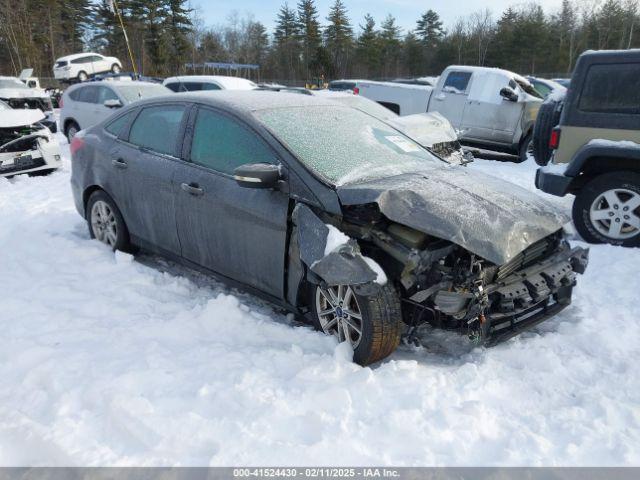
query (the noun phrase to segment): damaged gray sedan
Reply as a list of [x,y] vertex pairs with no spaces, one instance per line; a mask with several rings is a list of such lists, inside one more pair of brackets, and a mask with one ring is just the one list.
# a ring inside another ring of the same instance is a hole
[[144,248],[211,273],[303,316],[320,330],[352,345],[355,361],[366,366],[393,353],[403,333],[410,334],[425,324],[458,331],[477,345],[493,345],[537,324],[569,306],[576,278],[588,265],[588,250],[568,246],[562,227],[569,220],[534,194],[490,176],[444,162],[393,127],[357,109],[316,97],[263,91],[189,93],[151,99],[126,107],[104,122],[78,134],[72,142],[72,185],[77,209],[87,221],[91,235],[115,249]]

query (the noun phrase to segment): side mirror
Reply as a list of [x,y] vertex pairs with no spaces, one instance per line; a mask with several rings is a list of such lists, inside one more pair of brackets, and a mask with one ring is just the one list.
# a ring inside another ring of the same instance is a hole
[[511,88],[509,87],[505,87],[500,90],[500,96],[507,100],[512,102],[516,102],[520,99],[519,98],[518,94]]
[[244,164],[234,169],[234,178],[239,185],[245,188],[252,188],[267,189],[276,188],[281,178],[279,166],[265,163]]
[[104,102],[104,106],[108,108],[119,108],[123,106],[120,100],[116,99],[109,99]]

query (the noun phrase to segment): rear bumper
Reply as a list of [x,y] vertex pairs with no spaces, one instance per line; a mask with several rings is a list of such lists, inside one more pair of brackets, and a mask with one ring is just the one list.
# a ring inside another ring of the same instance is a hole
[[569,193],[569,188],[573,178],[558,174],[546,171],[540,167],[536,173],[535,184],[537,188],[546,193],[561,197]]

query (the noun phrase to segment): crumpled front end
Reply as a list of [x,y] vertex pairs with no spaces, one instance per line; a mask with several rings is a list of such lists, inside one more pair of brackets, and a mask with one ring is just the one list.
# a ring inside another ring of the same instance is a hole
[[60,148],[57,140],[48,129],[40,125],[33,125],[24,127],[0,128],[0,176],[4,177],[47,170],[51,171],[60,168],[61,164]]

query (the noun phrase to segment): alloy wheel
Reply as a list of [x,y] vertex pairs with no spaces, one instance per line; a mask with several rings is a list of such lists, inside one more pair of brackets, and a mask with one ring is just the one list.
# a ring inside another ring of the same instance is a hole
[[595,199],[590,208],[590,219],[593,226],[599,233],[609,238],[616,240],[625,240],[634,237],[640,233],[640,194],[634,191],[622,188],[605,191]]
[[93,233],[96,239],[114,248],[117,242],[118,236],[117,222],[114,212],[108,204],[102,200],[98,200],[93,205],[91,211],[91,225]]
[[362,338],[363,326],[362,312],[353,289],[349,286],[340,285],[326,288],[317,287],[316,291],[316,311],[320,325],[324,333],[337,336],[340,342],[346,341],[349,342],[353,349],[357,348]]

